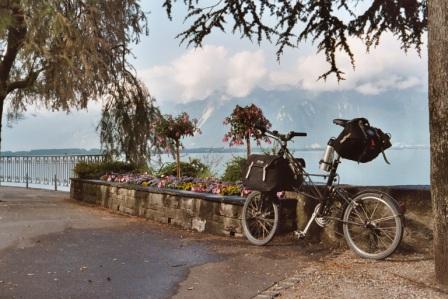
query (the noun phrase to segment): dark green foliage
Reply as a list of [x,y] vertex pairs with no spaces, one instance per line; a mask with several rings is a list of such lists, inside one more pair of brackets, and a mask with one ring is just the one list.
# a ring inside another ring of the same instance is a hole
[[323,52],[331,68],[320,77],[325,79],[331,74],[335,74],[338,80],[342,80],[344,73],[337,65],[337,53],[342,52],[349,56],[354,68],[356,61],[349,44],[355,39],[361,39],[366,45],[368,49],[379,44],[381,36],[387,32],[391,32],[401,41],[404,51],[414,46],[419,52],[423,44],[422,39],[427,31],[427,0],[372,0],[366,9],[361,9],[359,4],[366,1],[332,0],[322,0],[318,1],[304,0],[250,0],[244,1],[226,0],[216,1],[211,6],[208,0],[205,6],[202,1],[186,0],[164,0],[164,6],[170,19],[174,2],[184,2],[188,9],[187,17],[190,27],[178,35],[182,41],[195,46],[201,46],[205,38],[214,30],[224,31],[229,23],[232,27],[232,34],[238,32],[242,38],[255,39],[260,43],[264,39],[276,43],[278,60],[283,53],[285,47],[297,47],[303,42],[310,40],[317,44],[318,52]]
[[[180,166],[182,175],[184,176],[200,178],[207,176],[211,172],[207,165],[203,164],[199,159],[190,159],[189,162],[180,162]],[[177,176],[177,168],[176,162],[172,162],[165,165],[158,171],[157,175],[162,176]]]
[[222,175],[222,180],[225,181],[230,182],[234,182],[241,181],[243,178],[243,172],[246,166],[246,163],[247,159],[240,157],[237,156],[232,158],[229,162],[227,162],[225,171],[223,177]]
[[133,164],[119,161],[104,161],[102,162],[89,163],[87,162],[78,162],[74,169],[75,174],[80,178],[87,179],[99,179],[103,175],[110,173],[119,173],[136,172],[140,170]]
[[151,96],[143,83],[138,80],[131,73],[126,73],[122,80],[124,84],[116,86],[114,94],[107,97],[100,123],[97,128],[100,132],[100,136],[101,144],[108,158],[112,159],[124,154],[127,162],[144,167],[149,159],[151,150],[157,152],[159,149],[159,142],[162,139],[159,135],[156,139],[156,131],[155,126],[161,117],[158,107],[155,106],[155,101]]

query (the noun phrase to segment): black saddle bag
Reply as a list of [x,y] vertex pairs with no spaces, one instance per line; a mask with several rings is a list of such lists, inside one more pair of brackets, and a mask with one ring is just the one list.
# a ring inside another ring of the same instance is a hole
[[291,191],[299,187],[303,182],[303,175],[295,176],[290,166],[288,161],[281,156],[273,155],[265,155],[255,154],[249,156],[244,173],[243,184],[246,188],[263,192]]
[[388,163],[387,159],[384,154],[384,150],[388,149],[391,145],[390,138],[390,134],[385,134],[380,128],[371,127],[367,119],[363,118],[356,118],[347,123],[347,124],[342,132],[334,141],[333,146],[338,154],[343,158],[363,163],[369,162],[376,158],[382,152],[385,160]]

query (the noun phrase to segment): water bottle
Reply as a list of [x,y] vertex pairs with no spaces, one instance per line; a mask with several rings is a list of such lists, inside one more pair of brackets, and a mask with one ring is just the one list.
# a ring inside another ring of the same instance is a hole
[[325,150],[323,157],[319,162],[320,166],[319,168],[324,171],[329,172],[333,163],[334,159],[334,153],[335,151],[333,146],[332,145],[334,141],[334,139],[330,139]]

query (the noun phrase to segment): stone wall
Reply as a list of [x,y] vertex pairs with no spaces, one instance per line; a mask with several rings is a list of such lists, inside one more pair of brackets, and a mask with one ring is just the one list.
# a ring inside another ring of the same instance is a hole
[[[241,215],[244,198],[233,196],[223,196],[185,191],[152,188],[92,180],[72,179],[71,192],[71,198],[77,200],[101,206],[118,212],[141,217],[163,223],[175,225],[182,228],[228,236],[242,236]],[[371,189],[384,191],[398,200],[401,206],[405,208],[406,227],[404,237],[403,247],[426,250],[432,245],[432,216],[430,192],[428,186],[398,187],[346,187],[350,194],[355,194],[362,190]],[[290,232],[298,227],[302,229],[311,215],[316,202],[298,194],[287,192],[288,199],[281,199],[280,218],[280,232]],[[313,223],[308,241],[315,242],[325,241],[335,244],[344,242],[339,229],[335,224],[323,230]]]
[[[431,196],[429,186],[392,186],[388,187],[384,186],[343,186],[353,197],[359,192],[365,192],[369,190],[385,192],[397,200],[405,215],[405,229],[402,244],[400,248],[412,251],[428,251],[432,250],[432,232],[433,222]],[[341,225],[334,223],[323,229],[316,225],[312,225],[309,236],[309,241],[314,242],[320,242],[322,241],[336,245],[346,243],[343,238]],[[292,192],[287,192],[287,198],[296,199],[297,205],[289,208],[296,208],[297,228],[303,229],[312,213],[316,204],[315,200],[304,197],[303,195]]]
[[245,200],[239,197],[208,195],[186,191],[168,190],[162,190],[155,188],[146,188],[121,184],[90,180],[72,179],[71,192],[71,198],[77,200],[101,206],[118,212],[141,217],[162,223],[171,224],[184,228],[221,235],[234,236],[242,236],[242,230],[240,222],[242,206]]

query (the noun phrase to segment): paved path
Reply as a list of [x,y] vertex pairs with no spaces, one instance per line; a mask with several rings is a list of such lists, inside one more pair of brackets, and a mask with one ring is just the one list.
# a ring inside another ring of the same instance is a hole
[[309,258],[301,252],[294,242],[289,241],[262,248],[249,246],[246,241],[218,237],[186,231],[132,217],[121,216],[69,200],[67,193],[6,187],[0,187],[0,298],[167,298],[173,296],[180,298],[250,298],[291,274],[295,273],[299,266],[308,263]]
[[218,237],[183,230],[132,217],[113,214],[108,211],[69,200],[67,193],[6,187],[0,187],[0,298],[221,298],[251,298],[262,292],[257,298],[269,298],[276,295],[285,298],[448,298],[448,292],[434,284],[433,263],[430,254],[413,254],[402,250],[386,261],[376,262],[361,260],[349,251],[332,251],[324,248],[322,244],[311,246],[285,237],[277,238],[271,246],[259,247],[251,246],[244,240]]

